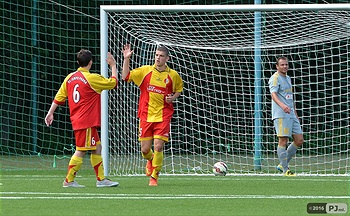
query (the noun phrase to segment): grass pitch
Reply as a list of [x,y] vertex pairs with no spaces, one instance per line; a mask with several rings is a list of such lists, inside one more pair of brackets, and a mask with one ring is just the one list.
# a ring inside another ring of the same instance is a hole
[[144,176],[123,176],[109,177],[114,181],[118,181],[120,185],[114,188],[95,188],[95,175],[88,170],[80,170],[76,180],[87,188],[63,188],[62,184],[66,171],[2,171],[0,183],[1,197],[1,215],[36,216],[61,216],[68,215],[72,216],[113,215],[182,215],[186,216],[205,215],[294,215],[310,215],[307,211],[307,203],[346,203],[348,207],[350,202],[349,189],[349,177],[298,176],[292,177],[255,175],[251,176],[226,176],[222,177],[208,176],[160,176],[158,187],[148,187],[149,178]]

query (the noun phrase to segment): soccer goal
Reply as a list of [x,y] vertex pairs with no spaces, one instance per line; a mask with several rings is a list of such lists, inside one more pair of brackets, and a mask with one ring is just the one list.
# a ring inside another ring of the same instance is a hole
[[[134,53],[131,59],[131,69],[146,64],[154,64],[154,54],[158,45],[164,45],[170,49],[170,57],[169,66],[179,72],[184,81],[184,91],[175,103],[175,112],[172,120],[170,142],[165,145],[165,156],[162,174],[212,174],[212,165],[221,160],[227,164],[229,174],[278,174],[275,168],[278,163],[276,151],[277,141],[270,112],[271,106],[271,99],[268,87],[268,79],[276,70],[275,62],[277,57],[282,55],[289,58],[290,69],[288,74],[292,79],[297,110],[301,121],[305,141],[290,164],[291,169],[302,175],[349,175],[349,151],[350,137],[349,123],[350,79],[350,4],[310,4],[282,5],[175,5],[101,6],[101,72],[108,77],[105,57],[108,50],[116,57],[119,73],[123,62],[122,48],[124,44],[131,44]],[[137,110],[139,91],[135,85],[119,81],[118,90],[103,93],[102,102],[102,129],[101,134],[104,150],[105,169],[111,175],[134,175],[143,174],[146,161],[141,157],[138,139],[138,127]]]

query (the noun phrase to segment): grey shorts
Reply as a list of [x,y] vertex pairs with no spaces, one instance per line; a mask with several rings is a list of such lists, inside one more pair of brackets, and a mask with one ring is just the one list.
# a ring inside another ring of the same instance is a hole
[[292,137],[293,134],[302,134],[302,131],[300,123],[298,119],[296,118],[278,118],[273,120],[274,122],[274,127],[278,138],[279,137]]

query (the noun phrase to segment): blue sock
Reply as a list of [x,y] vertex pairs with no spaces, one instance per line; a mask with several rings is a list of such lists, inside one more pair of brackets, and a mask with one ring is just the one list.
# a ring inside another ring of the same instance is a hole
[[287,163],[291,162],[290,161],[296,153],[296,152],[298,148],[299,147],[295,145],[294,142],[293,143],[289,145],[286,151],[287,151]]
[[288,169],[287,154],[286,148],[284,147],[278,146],[277,149],[277,153],[280,163],[283,168],[283,170],[285,173]]

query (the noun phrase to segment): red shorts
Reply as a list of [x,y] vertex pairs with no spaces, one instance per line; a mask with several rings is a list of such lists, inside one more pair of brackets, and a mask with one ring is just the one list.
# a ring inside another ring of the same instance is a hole
[[140,119],[139,132],[139,141],[146,140],[160,139],[166,141],[164,142],[168,142],[169,140],[170,124],[170,120],[165,121],[161,122],[148,122],[141,120]]
[[76,150],[84,151],[91,150],[96,150],[96,146],[99,145],[100,145],[100,139],[96,127],[92,127],[94,128],[90,128],[79,130],[74,131],[76,144]]

